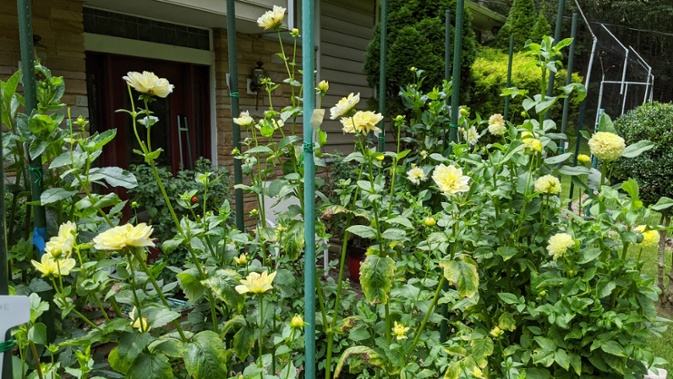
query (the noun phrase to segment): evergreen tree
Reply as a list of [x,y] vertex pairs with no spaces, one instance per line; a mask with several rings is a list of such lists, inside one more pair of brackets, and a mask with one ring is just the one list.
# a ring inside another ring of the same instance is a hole
[[[386,88],[387,105],[386,114],[391,115],[405,113],[399,97],[400,88],[412,82],[414,77],[409,67],[425,70],[427,77],[424,83],[426,90],[439,85],[444,77],[445,27],[445,11],[450,10],[452,25],[455,25],[456,0],[388,0],[388,14]],[[461,65],[461,101],[467,101],[466,95],[469,91],[470,75],[470,68],[475,58],[477,43],[476,36],[471,27],[471,16],[466,6],[463,33],[463,51]],[[365,70],[369,84],[378,87],[380,64],[380,25],[377,24],[365,57]],[[453,58],[453,29],[452,27],[451,56]]]
[[536,21],[531,30],[530,29],[529,39],[536,43],[540,43],[542,39],[545,35],[552,35],[552,29],[543,11],[541,11],[538,16]]
[[498,38],[497,46],[505,49],[509,44],[510,35],[514,35],[514,47],[516,51],[521,51],[527,41],[530,37],[532,27],[536,24],[536,15],[533,0],[514,0],[505,23],[498,33],[497,40]]

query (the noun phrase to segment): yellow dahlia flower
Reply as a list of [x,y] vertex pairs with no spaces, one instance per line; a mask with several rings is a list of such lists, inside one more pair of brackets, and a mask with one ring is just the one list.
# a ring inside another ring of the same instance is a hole
[[561,191],[561,184],[558,178],[552,175],[546,175],[537,179],[534,183],[535,191],[542,193],[553,194],[559,194]]
[[244,294],[249,292],[255,294],[261,294],[273,289],[272,285],[271,285],[276,275],[276,271],[269,275],[267,271],[266,271],[261,274],[255,272],[251,272],[247,277],[247,278],[240,281],[241,285],[236,286],[235,289],[239,294]]
[[379,113],[371,111],[358,111],[350,118],[342,118],[341,121],[343,126],[344,133],[359,133],[366,135],[371,132],[380,133],[381,129],[376,126],[384,117]]
[[579,154],[577,157],[578,162],[583,163],[581,164],[586,164],[590,162],[591,160],[591,159],[588,155],[584,154]]
[[287,9],[280,6],[274,5],[272,10],[267,11],[263,15],[259,17],[257,21],[259,26],[265,30],[273,29],[282,26],[282,23],[286,10]]
[[128,224],[109,229],[101,233],[93,239],[94,247],[99,250],[120,250],[126,247],[135,247],[156,246],[150,237],[153,231],[152,227],[145,224],[144,222],[135,226]]
[[409,327],[405,327],[404,324],[399,323],[396,321],[394,322],[394,326],[392,329],[393,334],[395,335],[397,340],[407,339],[406,332],[408,332],[410,328]]
[[658,246],[660,239],[660,235],[658,231],[654,230],[649,230],[645,231],[646,227],[645,225],[641,225],[633,228],[643,236],[643,240],[638,244],[642,247],[651,247]]
[[493,114],[488,121],[488,129],[491,134],[496,136],[500,136],[504,135],[507,129],[503,116],[500,114]]
[[571,235],[564,233],[558,233],[553,236],[549,238],[548,243],[547,249],[549,253],[553,258],[553,260],[556,260],[564,255],[568,249],[574,246],[575,242]]
[[233,259],[235,262],[236,263],[240,265],[245,265],[247,262],[247,256],[244,254],[242,254],[238,257],[234,257]]
[[41,262],[38,262],[34,260],[31,260],[32,265],[40,272],[42,273],[42,277],[47,277],[51,276],[56,277],[69,275],[71,270],[75,267],[76,263],[75,259],[69,258],[55,260],[51,254],[46,253],[42,255]]
[[418,185],[422,182],[426,180],[427,180],[427,176],[422,168],[418,167],[414,167],[407,171],[407,176],[408,180],[414,184]]
[[292,318],[291,323],[291,327],[294,328],[299,329],[304,327],[305,325],[304,319],[299,315],[296,315]]
[[625,142],[623,138],[611,132],[596,132],[588,142],[591,153],[600,159],[606,161],[612,161],[618,159],[621,155],[625,148]]
[[58,235],[52,237],[46,244],[45,249],[45,253],[51,254],[55,258],[60,258],[61,256],[65,256],[65,258],[69,258],[76,241],[77,229],[76,224],[70,221],[68,221],[59,227]]
[[479,134],[474,126],[473,126],[468,129],[463,131],[463,136],[468,145],[473,146],[477,144],[479,139]]
[[352,93],[346,97],[342,98],[335,106],[330,109],[331,114],[330,119],[334,120],[340,117],[345,115],[354,108],[354,107],[360,100],[360,94],[355,95]]
[[134,307],[133,308],[129,314],[129,317],[132,319],[131,324],[133,328],[137,329],[141,332],[147,332],[151,329],[148,323],[148,321],[146,317],[142,317],[142,318],[136,316],[137,309],[138,308]]
[[250,116],[248,111],[245,111],[241,112],[239,117],[233,119],[233,122],[239,125],[244,127],[250,125],[254,123],[254,119]]
[[320,92],[324,94],[325,93],[329,90],[329,82],[325,80],[323,80],[319,82],[317,88]]
[[470,177],[462,175],[462,169],[452,165],[446,166],[441,164],[434,169],[432,178],[439,188],[440,191],[447,197],[457,193],[469,191],[469,184]]
[[173,85],[169,83],[167,79],[160,78],[152,72],[144,71],[141,73],[132,71],[127,73],[123,78],[128,84],[138,92],[152,96],[156,96],[164,98],[173,91],[174,87]]

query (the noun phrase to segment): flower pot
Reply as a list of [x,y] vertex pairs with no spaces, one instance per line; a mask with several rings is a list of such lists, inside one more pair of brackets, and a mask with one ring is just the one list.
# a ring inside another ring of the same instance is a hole
[[360,273],[360,266],[364,261],[366,257],[366,249],[359,247],[349,245],[347,251],[346,260],[347,258],[347,263],[351,280],[355,282],[359,283]]

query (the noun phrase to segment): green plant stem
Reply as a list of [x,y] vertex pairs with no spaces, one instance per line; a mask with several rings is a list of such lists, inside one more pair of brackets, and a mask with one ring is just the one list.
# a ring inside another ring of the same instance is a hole
[[388,299],[388,301],[384,304],[385,324],[385,336],[387,344],[390,345],[391,343],[391,322],[390,311],[389,307],[390,299]]
[[99,298],[95,295],[93,297],[103,316],[106,320],[108,323],[110,320],[110,318],[109,318],[105,309],[102,303]]
[[259,356],[258,367],[261,368],[263,364],[263,329],[264,315],[263,298],[263,294],[259,294],[259,312],[260,316],[259,329],[258,346]]
[[[137,251],[134,250],[133,253],[136,259],[140,264],[142,269],[146,273],[156,292],[165,307],[170,310],[170,306],[161,289],[161,288],[152,274],[149,268],[145,262],[137,255]],[[183,342],[187,342],[187,339],[182,328],[177,320],[174,320],[173,323],[175,327]]]
[[90,326],[98,330],[102,330],[101,328],[90,320],[84,315],[75,309],[70,310],[74,313],[79,317],[86,323]]
[[[288,368],[285,377],[285,379],[289,379],[290,368],[289,367],[292,363],[291,353],[288,353],[288,362],[287,364]],[[296,329],[294,327],[291,330],[290,339],[291,340],[294,346],[294,337]]]
[[40,362],[36,347],[34,342],[30,341],[29,340],[29,345],[34,359],[36,364],[36,370],[39,378],[42,379],[44,378],[40,363]]
[[526,187],[524,191],[524,198],[522,207],[519,219],[516,236],[514,241],[515,243],[519,240],[521,229],[525,219],[525,212],[529,201],[528,196],[529,189],[532,175],[533,168],[537,155],[535,155],[531,161],[530,164],[527,178]]
[[113,297],[110,298],[110,303],[115,312],[115,315],[118,317],[123,317],[123,313],[122,313],[118,303],[117,302]]
[[444,284],[446,278],[442,275],[439,282],[434,296],[431,302],[430,306],[423,319],[420,326],[416,332],[414,339],[411,344],[405,356],[405,366],[411,357],[411,354],[414,350],[426,325],[428,320],[434,309],[437,303]]
[[[364,144],[364,135],[360,142],[361,148],[363,155],[366,159],[367,165],[369,171],[370,187],[371,185],[370,193],[372,193],[374,189],[375,182],[373,173],[371,157]],[[379,220],[379,215],[378,208],[376,204],[376,199],[372,203],[373,212],[376,225],[377,241],[382,253],[384,248],[383,240],[381,230],[380,232],[381,226]]]
[[[137,286],[135,278],[136,278],[135,271],[133,267],[133,264],[131,255],[127,253],[126,255],[127,257],[129,270],[131,271],[131,278],[132,292],[134,300],[138,314],[139,323],[141,332],[144,332],[144,328],[142,320],[143,320],[142,313],[142,306],[137,295]],[[146,272],[147,275],[150,276],[150,274]],[[132,322],[136,322],[133,319]]]
[[397,156],[400,152],[401,134],[401,127],[398,127],[397,138],[396,157],[393,158],[393,165],[391,169],[391,176],[392,174],[391,182],[391,186],[389,203],[388,212],[388,218],[392,213],[393,197],[394,193],[396,176],[397,176],[397,170],[398,160]]
[[334,310],[334,315],[330,326],[326,329],[327,339],[327,347],[325,371],[325,379],[331,379],[331,366],[333,345],[334,341],[333,334],[333,329],[336,324],[341,297],[343,277],[349,232],[347,230],[350,226],[352,219],[352,214],[349,213],[347,217],[346,225],[342,243],[339,271],[337,282],[337,289]]
[[[322,285],[318,274],[316,271],[316,290],[319,306],[324,327],[330,327],[327,319],[327,313],[323,294]],[[324,332],[328,335],[328,330]]]

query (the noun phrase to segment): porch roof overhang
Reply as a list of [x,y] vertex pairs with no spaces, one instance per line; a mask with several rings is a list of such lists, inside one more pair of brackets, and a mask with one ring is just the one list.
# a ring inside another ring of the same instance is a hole
[[506,17],[498,13],[484,7],[473,1],[466,1],[467,5],[472,15],[472,24],[473,28],[482,31],[489,31],[496,35],[498,29],[507,21]]
[[[146,18],[154,19],[207,28],[227,28],[226,7],[226,1],[220,0],[117,0],[113,1],[105,0],[85,0],[84,4],[89,7]],[[260,29],[257,25],[257,18],[275,5],[287,7],[288,0],[235,0],[235,9],[237,21],[236,30],[243,33],[259,33]]]

